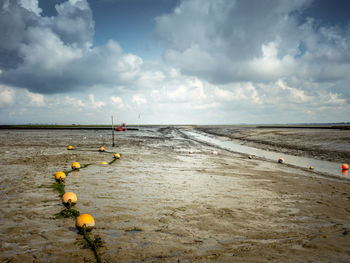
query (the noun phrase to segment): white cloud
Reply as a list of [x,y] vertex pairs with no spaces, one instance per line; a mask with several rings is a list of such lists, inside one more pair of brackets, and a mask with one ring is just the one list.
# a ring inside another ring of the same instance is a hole
[[324,98],[323,103],[327,104],[331,104],[341,106],[345,104],[346,104],[346,100],[344,98],[340,98],[340,95],[335,93],[330,92],[327,96],[324,96]]
[[260,96],[257,89],[252,83],[249,82],[245,83],[237,83],[230,85],[225,85],[221,87],[215,87],[213,90],[213,95],[214,95],[216,99],[229,102],[242,103],[258,104],[262,104],[261,95]]
[[111,96],[110,100],[111,100],[112,103],[119,104],[123,104],[123,102],[122,98],[115,96]]
[[29,44],[23,44],[19,47],[19,51],[25,59],[26,65],[21,68],[22,71],[30,72],[34,68],[38,71],[52,74],[61,72],[66,67],[73,61],[82,57],[82,52],[81,50],[64,44],[59,37],[55,34],[49,29],[45,28],[36,28],[34,27],[27,30]]
[[0,86],[0,106],[2,106],[12,104],[14,103],[14,99],[15,93],[14,89],[1,85]]
[[234,92],[230,90],[218,88],[215,88],[213,94],[218,100],[231,101],[237,100],[238,98]]
[[89,94],[89,100],[93,108],[101,108],[105,106],[106,106],[106,102],[102,101],[95,101],[95,97],[94,94]]
[[278,80],[275,85],[283,90],[288,92],[287,96],[283,96],[286,98],[289,98],[290,102],[295,103],[307,103],[312,101],[314,97],[306,95],[304,90],[299,89],[290,87],[285,84],[282,80]]
[[113,107],[116,107],[118,109],[123,109],[125,106],[122,98],[117,96],[111,96],[110,99],[111,103],[112,101]]
[[219,104],[215,102],[210,103],[197,105],[196,104],[193,108],[197,110],[205,110],[213,108],[218,108],[219,106]]
[[206,96],[202,87],[195,87],[190,85],[194,83],[189,83],[191,84],[187,86],[188,85],[181,85],[178,87],[174,89],[169,89],[168,96],[169,99],[176,102],[182,102],[187,101],[191,102],[196,101],[201,101],[206,98]]
[[83,0],[71,1],[71,0],[55,6],[58,14],[57,16],[53,18],[52,28],[61,39],[64,43],[83,48],[89,48],[92,44],[93,37],[94,33],[94,22],[92,16],[92,12],[87,1]]
[[42,107],[47,106],[45,102],[45,99],[43,95],[38,93],[33,93],[26,90],[23,90],[12,87],[0,85],[0,105],[9,105],[9,106],[13,105],[16,107],[22,107],[22,109],[25,107]]
[[82,100],[67,96],[65,96],[63,101],[63,105],[64,104],[68,106],[73,107],[84,108],[86,106],[83,102]]
[[138,105],[146,104],[147,103],[147,99],[139,95],[134,95],[132,98],[132,102]]
[[315,20],[309,18],[305,22],[299,19],[296,13],[300,14],[306,6],[310,5],[311,1],[265,1],[263,5],[258,1],[232,1],[228,0],[212,1],[189,0],[180,2],[179,6],[170,14],[165,14],[157,18],[156,34],[165,45],[164,58],[184,73],[218,84],[249,81],[254,83],[265,82],[274,82],[280,79],[298,78],[311,79],[316,82],[320,82],[349,79],[350,73],[350,37],[349,30],[345,28],[326,26],[319,26]]
[[30,100],[30,103],[28,103],[32,106],[41,107],[45,106],[44,96],[41,94],[29,92],[26,93]]
[[40,7],[39,9],[38,0],[21,0],[20,3],[22,7],[36,14],[37,15],[41,15],[39,14],[43,11],[42,10]]

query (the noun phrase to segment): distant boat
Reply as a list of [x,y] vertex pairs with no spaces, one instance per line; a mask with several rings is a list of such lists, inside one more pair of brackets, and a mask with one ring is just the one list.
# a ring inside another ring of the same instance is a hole
[[125,123],[123,123],[119,126],[115,127],[115,130],[118,131],[127,131],[127,128]]

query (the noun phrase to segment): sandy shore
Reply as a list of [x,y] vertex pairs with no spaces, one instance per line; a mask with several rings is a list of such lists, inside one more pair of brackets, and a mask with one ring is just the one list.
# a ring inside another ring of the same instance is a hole
[[[78,245],[82,238],[77,232],[72,219],[55,219],[54,215],[63,209],[58,194],[47,186],[53,183],[53,174],[60,170],[69,170],[72,162],[95,163],[79,172],[70,173],[66,181],[66,191],[74,191],[78,197],[76,208],[83,213],[89,213],[95,217],[96,226],[91,235],[101,237],[105,245],[100,251],[102,262],[350,262],[350,180],[323,177],[315,173],[256,159],[250,160],[245,156],[210,147],[183,137],[175,128],[145,128],[139,131],[116,134],[117,147],[110,147],[110,131],[59,130],[0,130],[1,169],[0,232],[0,262],[95,262],[94,253]],[[103,144],[108,152],[122,152],[122,158],[111,165],[103,166],[99,162],[112,160],[113,153],[100,153],[96,150]],[[70,143],[79,150],[69,152],[65,149]],[[213,149],[217,151],[217,155],[212,154]]]

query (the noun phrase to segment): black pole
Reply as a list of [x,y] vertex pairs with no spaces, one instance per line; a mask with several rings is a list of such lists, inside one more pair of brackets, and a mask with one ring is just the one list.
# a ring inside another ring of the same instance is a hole
[[115,145],[114,140],[114,129],[113,120],[113,116],[111,116],[112,120],[112,147],[116,146]]

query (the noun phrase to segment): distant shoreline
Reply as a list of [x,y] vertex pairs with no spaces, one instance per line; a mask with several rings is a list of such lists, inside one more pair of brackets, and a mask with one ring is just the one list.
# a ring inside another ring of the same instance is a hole
[[[112,130],[111,126],[103,125],[95,125],[97,126],[91,125],[0,125],[0,129],[9,129],[13,130],[14,129],[40,129],[61,130],[69,130],[67,129],[74,130]],[[127,128],[129,129],[127,130],[137,130],[139,129],[132,126]],[[116,127],[118,126],[113,126]]]
[[[184,125],[173,125],[169,124],[159,125],[154,124],[144,125],[131,125],[127,126],[128,130],[138,130],[139,127],[167,127],[171,126],[178,127],[190,127],[194,128],[205,127],[245,127],[261,129],[331,129],[350,130],[350,124],[346,123],[347,124],[298,124],[264,125],[241,124],[231,125],[224,125],[220,124],[216,125],[196,125],[192,124]],[[50,125],[46,125],[34,124],[32,125],[28,124],[26,125],[0,125],[0,129],[41,129],[62,130],[66,129],[77,130],[111,130],[111,125]],[[117,128],[117,125],[113,126]]]
[[350,125],[294,125],[259,125],[261,126],[256,126],[256,128],[277,129],[318,129],[333,129],[350,130]]
[[[341,124],[337,125],[331,124],[307,125],[309,124],[301,125],[296,125],[290,124],[292,125],[132,125],[128,126],[128,130],[137,130],[136,126],[137,127],[166,127],[170,126],[183,127],[225,127],[223,126],[231,127],[229,126],[236,127],[246,127],[262,129],[306,129],[337,129],[348,130],[350,129],[350,125],[346,124]],[[81,129],[90,130],[111,130],[111,125],[0,125],[0,129],[50,129],[54,130],[65,129],[72,129],[77,130]]]

